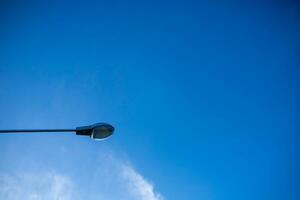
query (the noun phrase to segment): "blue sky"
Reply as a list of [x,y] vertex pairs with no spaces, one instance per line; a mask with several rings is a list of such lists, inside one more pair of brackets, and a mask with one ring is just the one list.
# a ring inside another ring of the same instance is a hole
[[9,200],[20,199],[45,199],[168,200],[186,199],[205,200],[299,199],[299,111],[299,48],[300,44],[299,5],[296,1],[259,2],[241,3],[233,1],[110,1],[16,1],[1,3],[0,16],[0,128],[71,128],[103,121],[113,124],[116,128],[115,136],[101,143],[70,134],[23,134],[0,135],[0,198]]

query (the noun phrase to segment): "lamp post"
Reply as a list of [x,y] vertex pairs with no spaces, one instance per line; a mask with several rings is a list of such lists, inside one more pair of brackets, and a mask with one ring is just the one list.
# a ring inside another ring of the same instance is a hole
[[0,130],[0,133],[25,133],[44,132],[75,132],[77,136],[78,135],[89,136],[93,139],[98,140],[102,140],[112,135],[114,131],[114,127],[112,125],[105,123],[97,123],[92,125],[86,126],[78,127],[74,129],[30,129],[20,130]]

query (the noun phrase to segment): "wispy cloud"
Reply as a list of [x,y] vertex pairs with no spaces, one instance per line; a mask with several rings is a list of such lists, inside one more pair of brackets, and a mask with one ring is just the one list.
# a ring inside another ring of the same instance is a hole
[[19,173],[12,175],[0,175],[0,199],[11,200],[21,200],[19,199],[26,200],[72,200],[72,184],[68,177],[52,172],[51,173],[39,174],[29,174]]
[[[15,173],[11,175],[0,175],[0,199],[11,200],[73,200],[78,199],[101,200],[155,200],[164,200],[161,194],[155,191],[154,184],[145,179],[143,175],[138,172],[127,160],[123,160],[115,155],[111,151],[107,151],[94,163],[96,167],[94,171],[84,169],[84,174],[74,174],[76,175],[58,173],[51,169],[47,168],[38,173],[34,172],[28,173]],[[85,182],[82,182],[84,177],[92,177]]]
[[127,184],[128,191],[137,199],[142,200],[163,200],[163,198],[161,194],[155,192],[154,189],[153,185],[149,182],[140,174],[129,165],[123,165],[122,168],[122,176],[126,182]]

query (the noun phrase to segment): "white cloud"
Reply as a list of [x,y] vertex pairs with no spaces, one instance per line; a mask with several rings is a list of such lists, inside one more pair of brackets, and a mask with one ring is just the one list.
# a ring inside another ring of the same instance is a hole
[[52,172],[53,173],[39,174],[29,174],[19,173],[12,175],[0,175],[0,199],[11,200],[21,200],[19,199],[26,200],[72,200],[72,184],[68,177]]
[[143,200],[163,200],[163,198],[161,194],[155,192],[154,189],[153,185],[147,181],[144,177],[134,170],[131,166],[127,165],[123,165],[122,168],[122,176],[126,182],[129,191],[136,199]]
[[45,168],[39,172],[23,173],[14,173],[10,175],[0,175],[0,199],[11,200],[79,200],[83,199],[92,200],[164,200],[161,194],[156,192],[152,183],[147,180],[129,164],[113,154],[112,152],[107,150],[102,156],[98,157],[93,164],[98,167],[90,171],[91,165],[80,165],[84,167],[77,173],[63,174],[54,172],[53,167],[49,169],[50,166]]

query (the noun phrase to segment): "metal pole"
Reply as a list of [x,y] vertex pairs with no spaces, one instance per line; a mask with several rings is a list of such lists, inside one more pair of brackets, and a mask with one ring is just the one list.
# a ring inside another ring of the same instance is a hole
[[39,132],[76,132],[76,129],[31,129],[23,130],[19,129],[21,130],[0,130],[0,133],[28,133],[32,132],[30,133]]

